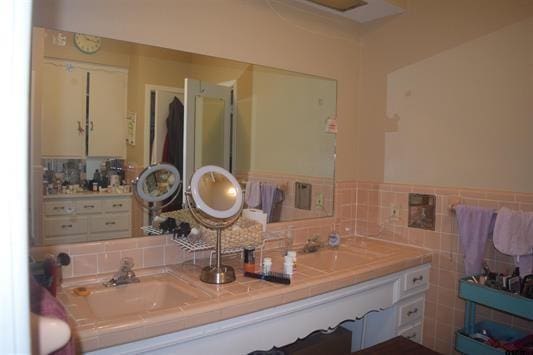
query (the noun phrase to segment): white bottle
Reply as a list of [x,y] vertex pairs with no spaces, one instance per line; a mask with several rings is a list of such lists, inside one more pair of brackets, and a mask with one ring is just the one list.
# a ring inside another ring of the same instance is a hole
[[292,276],[293,272],[293,261],[292,257],[287,255],[287,256],[284,257],[284,274],[291,276]]
[[263,274],[269,274],[271,271],[272,264],[272,260],[270,257],[266,257],[263,259],[262,270]]
[[288,251],[287,254],[288,257],[289,255],[292,259],[293,264],[293,268],[294,270],[296,269],[297,257],[296,251]]

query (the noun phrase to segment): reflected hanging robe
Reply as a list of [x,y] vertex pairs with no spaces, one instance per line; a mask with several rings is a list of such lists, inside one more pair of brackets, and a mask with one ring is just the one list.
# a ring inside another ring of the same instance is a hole
[[[167,132],[164,144],[162,161],[172,164],[178,169],[181,179],[183,179],[183,145],[184,123],[184,107],[181,101],[175,96],[173,100],[169,105],[169,115],[166,120]],[[167,206],[163,211],[168,211],[177,210],[182,208],[182,195],[181,192],[171,205]]]

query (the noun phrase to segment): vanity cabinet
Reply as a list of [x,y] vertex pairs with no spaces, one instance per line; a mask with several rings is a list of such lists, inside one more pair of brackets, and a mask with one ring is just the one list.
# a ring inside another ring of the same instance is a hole
[[57,60],[45,59],[42,68],[42,125],[41,148],[43,157],[82,158],[87,157],[119,157],[124,158],[126,153],[126,126],[127,70],[118,68]]
[[43,220],[43,245],[122,238],[131,237],[131,194],[117,194],[109,196],[94,194],[81,195],[53,195],[44,197]]
[[[368,347],[401,334],[419,343],[422,338],[422,327],[425,293],[429,286],[428,279],[430,264],[424,264],[419,266],[364,282],[314,296],[268,308],[244,315],[142,340],[100,349],[88,354],[136,354],[140,353],[163,354],[202,354],[212,353],[216,350],[216,354],[246,354],[256,350],[268,350],[274,347],[281,347],[303,338],[317,330],[328,331],[340,325],[352,331],[352,351]],[[165,329],[165,324],[154,324],[155,328]],[[417,279],[414,284],[410,282],[414,273]],[[125,333],[119,331],[115,335],[125,337]],[[172,322],[167,317],[165,322]],[[145,330],[150,333],[151,327]],[[107,333],[107,337],[114,336]]]

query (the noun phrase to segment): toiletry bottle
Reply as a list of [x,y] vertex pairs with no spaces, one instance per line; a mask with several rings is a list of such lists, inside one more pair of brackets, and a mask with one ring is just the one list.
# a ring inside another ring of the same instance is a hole
[[243,251],[244,255],[244,261],[243,268],[245,272],[255,272],[255,257],[254,253],[256,249],[250,246],[246,246]]
[[296,251],[288,251],[287,254],[288,257],[289,255],[292,259],[293,265],[293,270],[297,269],[296,268],[297,260],[297,256]]
[[288,256],[285,256],[284,259],[284,274],[289,275],[287,276],[292,277],[293,271],[293,262],[292,257]]
[[268,275],[271,271],[272,263],[272,259],[269,257],[265,257],[263,260],[262,270],[263,274]]

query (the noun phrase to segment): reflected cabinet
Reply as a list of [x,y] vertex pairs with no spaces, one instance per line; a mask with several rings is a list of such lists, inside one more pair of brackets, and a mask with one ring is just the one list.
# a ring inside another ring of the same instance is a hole
[[81,158],[90,157],[117,157],[124,158],[126,154],[126,126],[127,70],[119,68],[84,64],[57,60],[45,60],[43,64],[42,89],[42,157],[49,157]]

